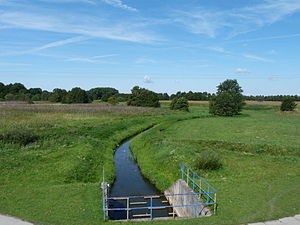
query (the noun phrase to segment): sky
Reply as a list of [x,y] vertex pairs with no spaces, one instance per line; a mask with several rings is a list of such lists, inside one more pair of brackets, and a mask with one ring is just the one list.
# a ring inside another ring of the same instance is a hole
[[58,88],[70,89],[74,87],[80,87],[87,90],[94,87],[113,87],[124,93],[129,93],[132,87],[137,85],[158,92],[176,93],[178,91],[200,91],[215,92],[217,85],[227,79],[237,79],[245,94],[250,95],[275,95],[279,94],[300,95],[300,0],[98,0],[0,0],[0,82],[6,83],[22,82],[26,87],[40,87],[47,90]]

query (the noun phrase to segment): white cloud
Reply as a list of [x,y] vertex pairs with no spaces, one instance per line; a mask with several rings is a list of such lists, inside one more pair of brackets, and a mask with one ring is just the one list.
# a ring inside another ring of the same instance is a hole
[[250,7],[235,8],[230,10],[213,10],[205,8],[198,8],[191,10],[183,10],[175,12],[174,21],[185,26],[190,32],[197,34],[203,34],[213,38],[217,36],[220,33],[226,32],[230,38],[237,35],[255,30],[261,27],[275,23],[283,19],[287,16],[297,12],[300,10],[300,0],[265,0],[261,3]]
[[147,43],[159,40],[159,38],[155,36],[149,34],[139,29],[140,27],[133,23],[121,22],[118,21],[117,23],[113,24],[108,23],[96,17],[92,17],[80,15],[75,15],[71,14],[65,15],[57,14],[59,15],[50,15],[48,16],[36,13],[21,12],[17,11],[10,12],[5,12],[0,15],[0,26],[7,26],[15,28],[34,30],[38,30],[62,33],[71,34],[75,34],[83,36],[88,36],[92,37],[126,41],[134,42]]
[[78,57],[68,58],[64,61],[76,62],[80,62],[95,63],[99,63],[112,64],[116,64],[116,63],[108,61],[99,60],[99,58],[107,58],[119,55],[117,54],[111,54],[107,55],[103,55],[90,57]]
[[247,54],[243,54],[243,57],[253,60],[257,61],[266,62],[273,62],[273,60],[261,57],[255,55]]
[[54,42],[49,43],[40,47],[34,49],[34,51],[37,51],[46,49],[54,47],[62,46],[67,44],[74,43],[82,41],[89,39],[90,39],[89,37],[79,36],[80,37],[75,37],[67,39]]
[[101,0],[104,2],[115,7],[121,8],[124,9],[131,11],[136,11],[134,12],[138,11],[137,9],[127,5],[122,2],[122,0]]
[[147,83],[152,83],[153,82],[151,78],[152,77],[150,77],[147,75],[145,75],[144,78],[144,82]]
[[243,68],[237,68],[236,71],[236,73],[250,73],[250,70]]
[[225,48],[219,47],[209,47],[206,49],[210,49],[209,50],[221,53],[230,53],[224,49]]

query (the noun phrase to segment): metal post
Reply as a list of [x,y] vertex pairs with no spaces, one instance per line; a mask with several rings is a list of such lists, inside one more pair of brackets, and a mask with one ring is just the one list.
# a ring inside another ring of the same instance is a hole
[[152,210],[152,196],[150,199],[150,219],[152,220],[153,219]]
[[103,219],[105,222],[106,218],[106,213],[105,204],[105,200],[104,196],[102,196],[103,198]]
[[[209,197],[209,193],[206,193],[207,197],[207,201],[206,202],[208,203],[210,199]],[[208,188],[207,192],[210,192],[210,186],[208,186]]]
[[[194,216],[196,219],[197,215],[197,206],[194,206]],[[197,204],[196,197],[197,196],[193,196],[194,200],[194,204]]]
[[189,174],[189,169],[187,169],[187,184],[188,186]]
[[217,193],[214,194],[214,201],[215,199],[214,203],[215,201],[214,208],[214,214],[216,214],[217,202]]
[[129,220],[129,207],[130,203],[129,202],[129,198],[127,198],[127,220]]
[[193,180],[192,184],[193,182],[193,186],[192,190],[194,191],[195,184],[195,180],[194,176],[195,176],[193,172],[193,175],[192,182]]

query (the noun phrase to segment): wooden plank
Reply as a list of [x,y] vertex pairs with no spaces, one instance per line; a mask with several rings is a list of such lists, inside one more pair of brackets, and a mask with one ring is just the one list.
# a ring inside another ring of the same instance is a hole
[[139,214],[135,215],[132,215],[132,217],[147,217],[151,215],[149,214]]
[[168,203],[168,200],[163,200],[162,203]]
[[136,205],[147,204],[147,202],[130,202],[130,205]]
[[117,197],[113,197],[115,198],[111,198],[108,200],[127,200],[127,198],[123,198],[119,197],[121,198]]
[[172,212],[167,214],[171,215],[176,215],[176,213],[174,212]]
[[167,206],[165,207],[154,207],[151,209],[155,210],[158,210],[167,208]]
[[160,196],[145,196],[144,198],[146,199],[155,198],[160,198]]

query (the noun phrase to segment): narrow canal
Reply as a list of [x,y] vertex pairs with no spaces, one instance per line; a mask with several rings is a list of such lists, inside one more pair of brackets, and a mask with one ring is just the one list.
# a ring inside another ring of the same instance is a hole
[[[117,197],[140,196],[153,196],[162,195],[162,193],[158,190],[142,176],[138,166],[133,157],[130,149],[130,145],[131,139],[121,145],[116,151],[114,156],[116,172],[116,178],[114,183],[110,191],[110,197]],[[122,199],[114,200],[109,200],[109,208],[126,208],[128,204],[130,208],[147,207],[151,204],[149,198],[139,197],[134,198],[130,198],[129,205],[127,202],[126,198]],[[150,210],[145,208],[139,209],[130,210],[129,217],[131,219],[145,218],[149,218]],[[109,215],[110,219],[115,220],[127,219],[127,211],[109,211]],[[152,210],[152,214],[153,218],[158,217],[168,217],[172,209],[168,208],[169,209],[158,209]],[[154,198],[152,202],[153,206],[169,206],[164,197],[159,198]]]

